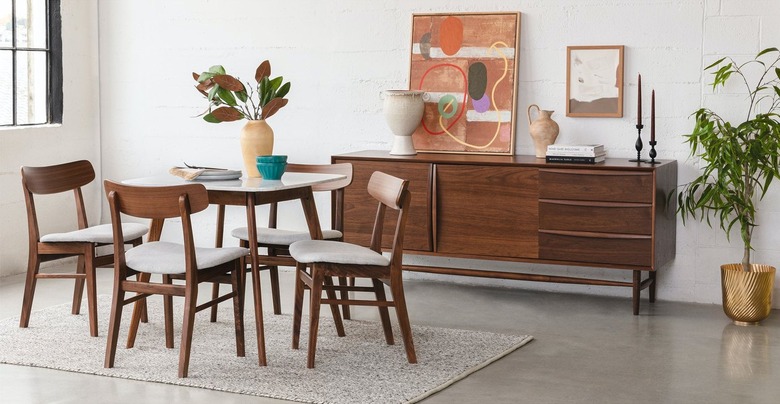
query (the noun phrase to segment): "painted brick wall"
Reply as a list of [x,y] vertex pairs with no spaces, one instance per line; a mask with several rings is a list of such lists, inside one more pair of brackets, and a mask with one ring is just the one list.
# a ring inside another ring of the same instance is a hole
[[[767,46],[780,46],[780,1],[760,0],[611,0],[429,1],[361,0],[264,2],[228,0],[106,0],[99,2],[102,157],[105,177],[119,179],[158,173],[185,160],[199,164],[239,167],[238,136],[241,123],[210,125],[194,118],[206,105],[192,87],[191,71],[201,71],[216,63],[226,66],[228,71],[248,80],[259,61],[270,58],[275,72],[293,83],[289,105],[268,121],[277,133],[275,150],[301,162],[327,162],[332,154],[365,149],[389,149],[391,137],[381,114],[380,90],[407,87],[411,13],[519,10],[522,14],[516,154],[533,154],[524,113],[530,103],[558,111],[554,116],[561,128],[559,143],[604,142],[612,157],[631,157],[635,152],[636,74],[642,72],[646,109],[651,88],[657,91],[658,157],[679,159],[681,184],[697,174],[696,161],[687,159],[688,153],[681,136],[693,127],[689,115],[701,106],[734,109],[740,106],[731,94],[712,94],[702,68],[722,55],[746,58]],[[623,119],[570,118],[564,116],[566,45],[602,45],[626,45]],[[678,252],[675,261],[660,272],[659,299],[715,303],[720,299],[718,265],[741,259],[741,247],[705,225],[693,223],[678,228]],[[780,191],[774,189],[763,206],[756,243],[758,261],[780,264],[780,239],[772,229],[780,225]],[[628,296],[626,289],[449,278],[453,281]],[[550,273],[626,278],[629,274],[611,270],[530,266]],[[441,264],[517,270],[518,264],[440,260]],[[198,223],[201,241],[211,243],[213,215],[205,214]],[[229,226],[241,224],[242,213],[239,209],[229,212]],[[304,227],[290,208],[285,219]],[[413,261],[431,262],[431,258],[409,258]],[[328,200],[320,201],[325,212]]]

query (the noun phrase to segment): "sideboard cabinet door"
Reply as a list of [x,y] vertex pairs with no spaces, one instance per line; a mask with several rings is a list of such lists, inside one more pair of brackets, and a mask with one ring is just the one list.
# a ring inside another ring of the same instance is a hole
[[435,218],[434,237],[437,253],[472,256],[538,258],[538,190],[539,184],[538,169],[530,167],[465,165],[448,165],[436,164],[434,178]]
[[[411,195],[411,204],[407,221],[404,242],[404,250],[414,250],[424,252],[432,252],[431,231],[431,205],[430,182],[432,165],[427,163],[392,162],[342,160],[334,159],[335,163],[348,162],[353,164],[353,183],[345,189],[344,204],[344,225],[345,241],[369,247],[377,206],[377,202],[367,193],[367,185],[371,175],[376,171],[381,171],[410,181],[409,188]],[[390,248],[395,230],[393,226],[385,226],[383,236],[383,248]],[[397,217],[397,212],[388,209],[387,217],[393,224]]]

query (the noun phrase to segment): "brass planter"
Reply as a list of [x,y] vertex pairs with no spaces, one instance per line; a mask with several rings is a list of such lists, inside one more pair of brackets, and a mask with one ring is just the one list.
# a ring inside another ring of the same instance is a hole
[[738,325],[753,325],[768,317],[771,311],[772,294],[776,270],[775,267],[767,265],[751,264],[751,272],[744,272],[741,264],[727,264],[721,266],[721,272],[723,307],[725,314]]

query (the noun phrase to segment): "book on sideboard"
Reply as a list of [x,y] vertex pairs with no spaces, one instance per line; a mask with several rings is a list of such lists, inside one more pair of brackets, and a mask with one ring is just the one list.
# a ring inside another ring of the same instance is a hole
[[595,156],[575,156],[553,155],[548,154],[546,157],[546,162],[551,163],[568,163],[589,164],[593,164],[603,162],[606,158],[606,153]]
[[558,145],[554,144],[547,147],[547,155],[572,155],[595,156],[606,153],[606,151],[603,144],[575,145]]

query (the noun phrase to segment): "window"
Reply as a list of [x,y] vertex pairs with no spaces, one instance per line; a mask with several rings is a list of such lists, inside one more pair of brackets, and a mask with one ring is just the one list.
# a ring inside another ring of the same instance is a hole
[[62,122],[62,76],[60,0],[0,0],[0,126],[23,126]]

